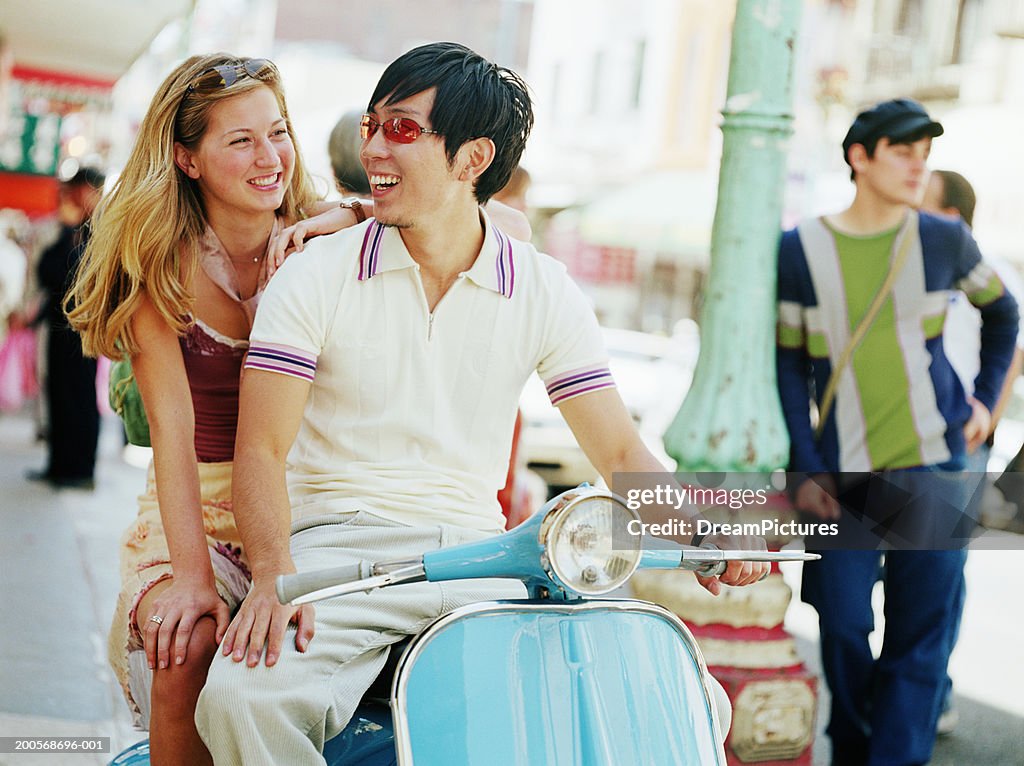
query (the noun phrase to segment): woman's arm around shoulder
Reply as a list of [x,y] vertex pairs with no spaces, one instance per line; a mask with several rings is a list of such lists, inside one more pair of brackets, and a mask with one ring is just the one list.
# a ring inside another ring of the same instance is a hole
[[273,275],[287,257],[293,253],[302,251],[306,241],[317,236],[329,234],[355,225],[373,215],[373,201],[359,199],[360,215],[351,207],[341,206],[338,201],[320,201],[314,207],[309,217],[283,229],[271,244],[267,265],[268,278]]

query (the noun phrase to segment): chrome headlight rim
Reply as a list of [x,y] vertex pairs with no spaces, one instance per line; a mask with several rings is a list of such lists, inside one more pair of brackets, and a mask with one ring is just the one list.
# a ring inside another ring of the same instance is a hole
[[642,551],[640,537],[622,533],[622,540],[635,541],[635,545],[626,552],[628,556],[626,569],[603,585],[588,585],[562,569],[559,553],[563,546],[570,544],[561,537],[574,512],[579,512],[579,506],[597,500],[609,501],[630,520],[640,520],[638,513],[627,506],[624,500],[605,488],[589,487],[576,487],[555,498],[541,523],[539,541],[543,551],[541,562],[547,576],[566,591],[585,597],[600,596],[615,590],[627,582],[639,567]]

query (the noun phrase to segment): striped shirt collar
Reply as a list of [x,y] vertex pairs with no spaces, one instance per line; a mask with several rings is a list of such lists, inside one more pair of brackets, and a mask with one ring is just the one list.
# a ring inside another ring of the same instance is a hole
[[[480,208],[480,216],[485,228],[485,239],[479,255],[465,275],[478,285],[511,298],[519,276],[513,255],[512,241],[506,234],[492,224],[486,213]],[[415,262],[409,254],[396,228],[384,226],[371,219],[365,231],[360,249],[358,279],[365,281],[382,272],[415,267]]]

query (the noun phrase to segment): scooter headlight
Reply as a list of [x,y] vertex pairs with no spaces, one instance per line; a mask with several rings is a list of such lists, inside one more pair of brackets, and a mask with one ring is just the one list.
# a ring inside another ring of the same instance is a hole
[[627,524],[639,516],[619,499],[605,490],[587,488],[572,490],[564,495],[564,500],[555,504],[542,524],[541,541],[545,550],[545,569],[566,587],[583,595],[600,595],[610,592],[625,583],[637,568],[641,557],[640,536],[627,534]]

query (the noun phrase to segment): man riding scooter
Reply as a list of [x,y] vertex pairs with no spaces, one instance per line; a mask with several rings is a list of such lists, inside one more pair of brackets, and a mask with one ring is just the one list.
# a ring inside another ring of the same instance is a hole
[[[517,164],[534,120],[525,82],[458,44],[440,43],[417,47],[387,67],[362,118],[362,161],[373,191],[375,220],[314,241],[288,260],[267,290],[256,318],[242,384],[235,468],[234,512],[253,573],[253,586],[230,626],[197,707],[197,728],[218,764],[322,763],[323,742],[344,728],[362,694],[381,670],[392,644],[456,607],[477,601],[522,596],[522,583],[499,580],[423,583],[336,598],[317,606],[281,606],[274,591],[277,575],[376,560],[414,558],[432,550],[500,533],[504,523],[495,498],[504,480],[519,394],[529,375],[536,369],[588,457],[609,483],[615,472],[663,472],[643,443],[614,387],[594,313],[561,264],[496,229],[479,206],[504,185]],[[769,569],[766,563],[732,561],[721,576],[700,581],[711,592],[756,581]],[[708,539],[724,547],[764,548],[760,539]]]

